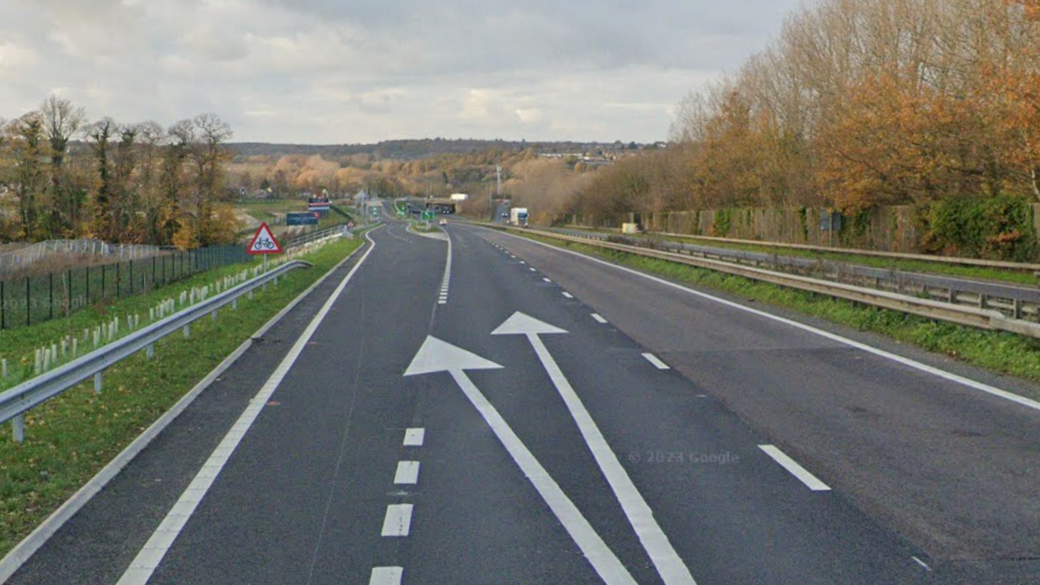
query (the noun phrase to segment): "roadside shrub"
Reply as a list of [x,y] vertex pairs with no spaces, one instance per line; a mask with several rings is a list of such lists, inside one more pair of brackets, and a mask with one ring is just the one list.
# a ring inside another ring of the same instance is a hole
[[1022,262],[1036,260],[1038,255],[1037,236],[1033,223],[1033,210],[1029,200],[1018,197],[1002,195],[993,197],[954,198],[932,202],[920,211],[919,218],[921,225],[921,247],[924,251]]

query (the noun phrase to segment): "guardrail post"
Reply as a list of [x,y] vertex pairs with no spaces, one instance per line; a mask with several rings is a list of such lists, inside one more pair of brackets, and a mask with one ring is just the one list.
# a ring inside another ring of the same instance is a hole
[[1018,320],[1022,319],[1023,315],[1022,308],[1022,304],[1023,304],[1021,299],[1014,299],[1013,315],[1014,319]]
[[211,314],[211,320],[215,322],[217,320],[218,316],[218,312],[217,310],[213,310]]
[[24,442],[25,435],[24,414],[19,414],[12,419],[13,435],[14,442],[20,443]]
[[146,347],[146,356],[149,360],[150,359],[154,357],[154,344],[148,344]]
[[97,372],[94,376],[94,392],[99,395],[102,391],[102,383],[103,379],[102,372]]
[[979,293],[979,301],[978,305],[980,309],[986,309],[987,307],[988,302],[988,298],[986,294]]
[[190,336],[190,324],[188,324],[183,327],[183,333],[185,338],[189,338]]
[[238,307],[238,301],[237,296],[234,300],[233,298],[232,307],[233,309],[237,309]]

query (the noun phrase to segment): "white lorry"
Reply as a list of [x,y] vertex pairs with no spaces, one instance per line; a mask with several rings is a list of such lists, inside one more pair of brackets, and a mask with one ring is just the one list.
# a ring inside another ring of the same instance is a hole
[[517,208],[513,207],[510,211],[510,224],[515,226],[526,227],[528,224],[528,209],[523,207]]

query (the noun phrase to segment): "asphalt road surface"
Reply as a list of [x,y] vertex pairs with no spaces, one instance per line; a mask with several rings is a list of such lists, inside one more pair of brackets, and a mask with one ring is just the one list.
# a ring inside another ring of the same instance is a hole
[[[858,336],[854,347],[841,331],[822,332],[509,235],[452,222],[440,238],[417,236],[396,223],[375,231],[369,255],[343,267],[255,346],[29,561],[9,583],[301,584],[799,584],[1040,583],[1039,411],[965,384],[947,371],[1005,388],[1014,384]],[[918,361],[942,369],[923,372]]]

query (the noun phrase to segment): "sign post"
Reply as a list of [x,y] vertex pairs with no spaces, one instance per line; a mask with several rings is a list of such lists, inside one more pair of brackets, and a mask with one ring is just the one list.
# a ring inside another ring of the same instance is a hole
[[275,238],[266,222],[262,222],[260,226],[247,247],[246,254],[255,255],[262,255],[264,259],[264,265],[263,269],[266,274],[268,268],[268,256],[272,254],[279,254],[283,252],[282,248]]

